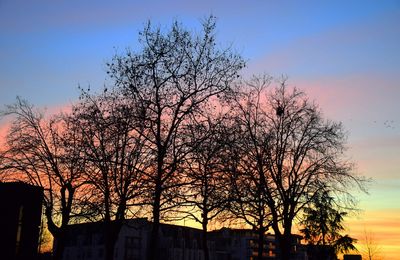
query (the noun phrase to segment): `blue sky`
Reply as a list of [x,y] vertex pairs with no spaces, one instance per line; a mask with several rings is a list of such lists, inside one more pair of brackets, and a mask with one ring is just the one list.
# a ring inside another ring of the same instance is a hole
[[[360,205],[364,212],[349,221],[349,230],[355,234],[361,234],[364,225],[376,233],[387,251],[387,260],[400,252],[400,241],[392,237],[400,237],[400,168],[399,164],[400,144],[400,1],[209,1],[84,1],[22,1],[0,0],[0,106],[12,103],[18,95],[41,107],[62,107],[76,100],[79,94],[78,85],[99,89],[107,83],[105,63],[116,52],[123,52],[127,47],[138,51],[138,33],[149,19],[154,24],[166,29],[175,18],[190,29],[199,30],[201,20],[211,14],[217,17],[217,40],[223,46],[232,45],[249,63],[243,74],[248,75],[265,72],[277,76],[284,74],[288,76],[290,85],[299,87],[320,105],[327,118],[342,121],[349,134],[349,147],[348,156],[356,162],[358,173],[374,178],[369,195],[359,195]],[[376,216],[380,216],[380,223]]]
[[[16,93],[25,96],[32,93],[32,103],[49,104],[48,96],[53,97],[51,102],[56,103],[75,98],[77,94],[76,86],[91,84],[95,87],[101,85],[105,79],[104,62],[114,54],[114,47],[122,51],[126,46],[137,47],[137,33],[148,19],[161,26],[167,26],[176,18],[189,28],[199,29],[199,20],[212,13],[218,17],[218,37],[221,43],[227,45],[231,44],[249,60],[250,73],[266,72],[276,74],[286,74],[292,77],[313,78],[326,75],[369,70],[375,72],[393,70],[400,57],[396,44],[399,40],[399,27],[392,26],[399,20],[399,4],[395,2],[358,1],[352,2],[306,1],[305,4],[292,1],[220,1],[216,4],[211,1],[206,2],[186,1],[121,1],[111,4],[107,1],[85,1],[84,5],[77,1],[1,1],[0,2],[0,28],[1,32],[0,53],[1,87],[8,91],[1,96],[0,103],[6,103],[12,101]],[[50,94],[34,98],[34,92],[39,88]],[[250,66],[258,62],[264,66]]]

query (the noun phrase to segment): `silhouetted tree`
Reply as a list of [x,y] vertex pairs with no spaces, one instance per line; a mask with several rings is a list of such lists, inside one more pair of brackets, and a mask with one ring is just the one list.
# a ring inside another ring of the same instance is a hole
[[128,210],[132,210],[132,206],[139,203],[143,190],[143,184],[145,180],[144,172],[148,170],[148,156],[145,138],[132,129],[137,129],[136,114],[125,98],[111,93],[92,95],[87,92],[82,92],[80,102],[73,106],[73,113],[69,119],[73,123],[79,127],[82,145],[87,163],[85,174],[86,181],[92,185],[91,192],[96,194],[97,200],[92,200],[92,206],[97,212],[97,217],[100,215],[105,224],[104,237],[106,252],[106,259],[113,259],[115,243],[127,214]]
[[265,234],[271,224],[271,214],[268,205],[269,199],[265,190],[270,188],[267,162],[265,158],[270,148],[268,145],[270,136],[268,125],[268,115],[263,105],[262,95],[271,82],[271,78],[267,76],[262,77],[256,77],[247,83],[247,87],[238,92],[231,101],[232,110],[231,108],[233,130],[229,138],[230,153],[227,162],[228,169],[231,173],[231,190],[234,199],[230,202],[230,210],[236,218],[242,219],[258,233],[257,248],[258,252],[257,256],[261,260],[263,251],[264,239]]
[[331,246],[336,254],[341,253],[345,253],[349,251],[356,250],[355,246],[353,245],[357,240],[347,235],[343,235],[340,233],[344,231],[343,221],[343,217],[347,215],[347,213],[337,208],[334,198],[331,196],[327,190],[323,190],[315,194],[311,201],[310,205],[304,208],[304,214],[302,224],[303,228],[300,230],[308,244],[313,245]]
[[223,122],[226,118],[221,115],[215,116],[209,115],[202,118],[197,118],[188,125],[187,137],[192,144],[193,149],[189,153],[185,161],[184,168],[184,177],[188,185],[183,186],[177,196],[182,202],[183,211],[177,211],[194,220],[202,225],[202,243],[204,255],[204,259],[210,260],[207,236],[208,224],[222,212],[226,210],[226,206],[230,198],[229,189],[229,183],[224,170],[224,164],[223,155],[226,149],[226,142],[227,134],[224,128]]
[[58,260],[62,257],[64,246],[64,239],[65,229],[74,216],[77,200],[76,194],[84,187],[85,181],[81,178],[86,164],[81,158],[82,153],[80,144],[77,139],[77,129],[61,116],[45,119],[43,115],[25,100],[17,98],[16,104],[8,106],[2,114],[14,116],[12,123],[6,137],[6,142],[0,154],[2,164],[0,169],[2,176],[6,175],[7,180],[23,180],[31,184],[43,187],[44,191],[44,197],[45,215],[47,219],[47,226],[55,240],[53,251],[53,258]]
[[139,107],[141,112],[142,128],[137,129],[137,133],[147,140],[152,151],[153,171],[148,173],[148,202],[152,208],[153,225],[149,243],[148,259],[155,259],[157,253],[159,224],[162,213],[174,206],[168,193],[177,187],[180,181],[181,165],[191,148],[189,144],[185,139],[183,133],[187,119],[201,112],[202,107],[212,97],[221,94],[230,89],[232,83],[237,77],[238,71],[244,66],[242,58],[229,49],[219,50],[216,45],[214,32],[215,26],[215,19],[211,17],[203,23],[202,33],[196,35],[182,28],[178,23],[174,23],[170,31],[164,33],[158,28],[154,29],[149,23],[141,33],[140,41],[142,48],[137,54],[129,51],[124,55],[116,55],[108,65],[108,72],[115,83],[116,88],[120,90],[122,94],[130,98],[135,107]]
[[[253,100],[259,101],[253,110],[241,114],[248,126],[241,129],[247,130],[248,142],[242,150],[248,152],[240,156],[239,167],[244,168],[242,164],[253,163],[253,175],[257,177],[256,187],[260,187],[258,192],[262,197],[262,203],[267,206],[270,219],[270,223],[280,247],[280,254],[283,260],[289,259],[291,252],[292,228],[295,218],[298,217],[309,201],[322,187],[329,187],[343,194],[348,194],[347,186],[362,183],[361,179],[351,173],[351,164],[346,161],[343,156],[345,141],[345,135],[341,124],[323,119],[321,112],[315,104],[308,101],[304,94],[295,88],[289,90],[284,79],[272,91],[262,90],[257,92]],[[241,102],[249,106],[255,102],[245,99]],[[247,150],[246,146],[254,146]],[[249,197],[254,196],[249,193]]]
[[384,259],[382,256],[382,249],[375,239],[372,233],[365,230],[364,231],[364,236],[362,240],[361,239],[362,244],[359,248],[361,252],[363,259],[372,260],[380,260]]
[[284,80],[268,97],[268,102],[270,109],[269,127],[270,131],[269,151],[266,157],[270,182],[267,191],[270,210],[272,214],[272,227],[280,245],[282,258],[285,260],[290,258],[291,244],[291,231],[294,220],[314,196],[323,188],[329,188],[342,195],[350,195],[349,191],[354,190],[354,185],[361,187],[362,179],[354,175],[351,171],[351,165],[343,156],[345,148],[345,136],[342,124],[323,119],[322,115],[317,105],[308,101],[304,94],[296,89],[289,90]]

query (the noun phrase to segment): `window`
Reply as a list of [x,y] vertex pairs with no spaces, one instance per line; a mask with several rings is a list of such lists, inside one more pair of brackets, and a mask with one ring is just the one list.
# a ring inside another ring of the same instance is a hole
[[269,254],[267,254],[271,257],[274,257],[275,255],[273,251],[271,250],[269,250]]
[[87,233],[85,237],[84,235],[83,241],[83,245],[87,246],[92,244],[92,235],[89,233],[88,235]]
[[136,248],[140,248],[141,244],[141,240],[140,237],[126,237],[125,240],[125,246],[127,247]]
[[21,238],[22,227],[23,211],[23,205],[21,205],[19,209],[18,220],[17,232],[16,237],[16,255],[19,255]]
[[124,259],[127,260],[132,260],[141,259],[140,251],[141,247],[141,241],[140,237],[125,237],[125,255]]
[[100,248],[98,252],[98,257],[101,258],[103,257],[104,252],[103,248]]

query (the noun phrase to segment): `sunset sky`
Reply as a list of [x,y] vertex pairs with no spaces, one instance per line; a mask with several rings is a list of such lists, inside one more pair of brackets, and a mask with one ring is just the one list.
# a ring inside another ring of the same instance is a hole
[[[151,1],[98,1],[44,1],[0,0],[0,106],[13,103],[17,95],[27,99],[35,105],[55,110],[67,106],[76,100],[79,94],[78,85],[99,89],[108,82],[105,71],[105,64],[115,52],[123,52],[127,46],[134,50],[138,48],[138,33],[149,19],[154,24],[166,29],[175,18],[188,28],[199,30],[201,20],[211,14],[217,16],[217,38],[221,46],[233,46],[248,62],[243,75],[266,72],[274,76],[288,75],[289,85],[299,87],[318,103],[327,118],[342,122],[348,133],[348,155],[357,165],[357,173],[374,179],[369,186],[369,195],[358,193],[360,213],[348,219],[347,226],[349,234],[362,240],[364,230],[373,235],[385,260],[396,260],[400,254],[400,1],[231,1]],[[4,131],[5,119],[0,122],[0,133]]]

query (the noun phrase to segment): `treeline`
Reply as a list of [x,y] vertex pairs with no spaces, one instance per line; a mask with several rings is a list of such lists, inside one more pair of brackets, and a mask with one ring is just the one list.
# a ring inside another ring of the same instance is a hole
[[[303,92],[287,86],[285,79],[276,80],[268,76],[259,76],[245,81],[239,74],[246,63],[232,48],[220,48],[215,38],[215,19],[211,17],[203,22],[202,31],[195,33],[185,29],[177,22],[166,33],[149,23],[140,34],[141,49],[137,52],[129,50],[122,54],[116,54],[107,65],[107,72],[112,83],[99,94],[82,88],[79,101],[73,104],[70,111],[47,117],[23,99],[18,98],[16,103],[7,107],[2,114],[14,116],[0,155],[0,171],[2,180],[23,180],[44,188],[45,196],[44,206],[48,229],[56,241],[53,254],[54,259],[60,259],[63,252],[65,230],[68,224],[83,221],[105,221],[106,259],[113,259],[114,245],[124,218],[148,216],[153,222],[149,245],[148,259],[157,259],[158,233],[160,221],[182,218],[190,218],[200,223],[203,229],[203,244],[205,259],[209,259],[207,244],[207,229],[210,221],[223,215],[225,219],[243,221],[259,233],[259,256],[262,256],[262,243],[265,232],[272,229],[280,245],[281,259],[289,259],[292,228],[304,214],[309,217],[319,198],[329,200],[328,209],[335,209],[335,214],[341,214],[339,197],[347,196],[355,185],[362,185],[362,180],[351,172],[352,165],[344,156],[346,138],[342,124],[324,119],[317,105],[309,101]],[[310,230],[309,235],[315,240],[320,233]]]

